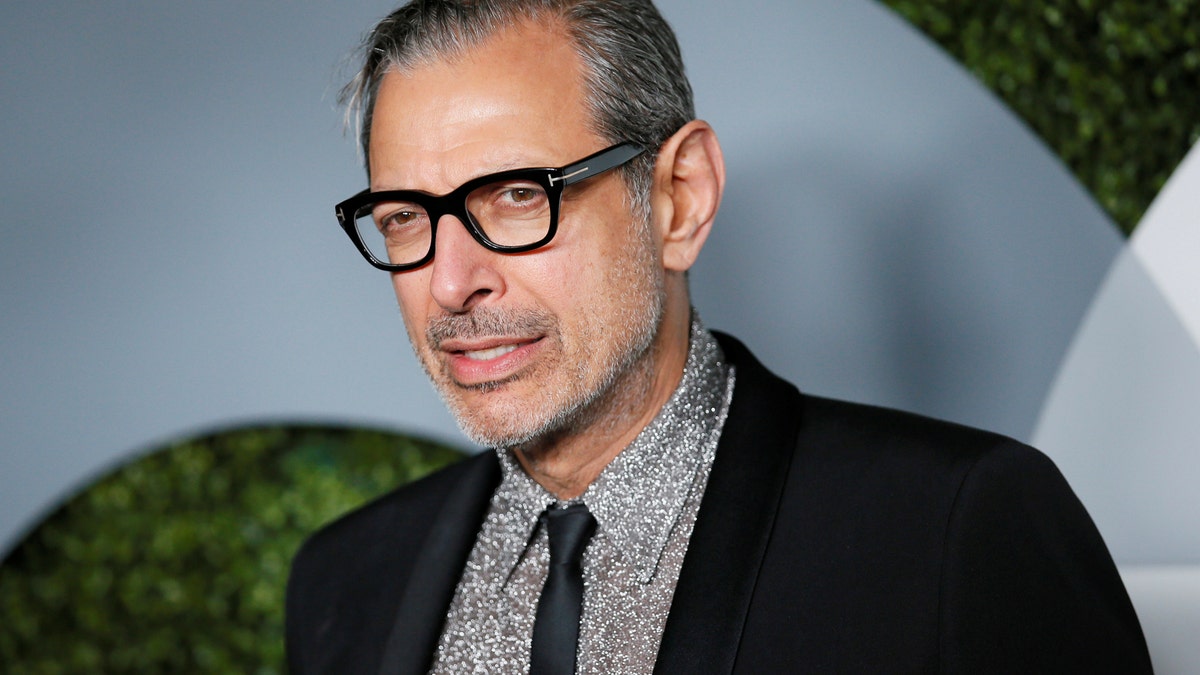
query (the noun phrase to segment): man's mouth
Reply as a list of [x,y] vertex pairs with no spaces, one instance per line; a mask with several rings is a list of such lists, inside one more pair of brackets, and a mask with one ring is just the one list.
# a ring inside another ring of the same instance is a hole
[[515,376],[529,365],[535,357],[542,337],[530,338],[498,338],[479,340],[472,344],[465,341],[449,340],[440,346],[451,379],[461,386],[474,386],[505,381]]
[[461,352],[465,357],[474,361],[487,361],[504,355],[514,351],[524,344],[529,343],[514,343],[481,350],[467,350]]

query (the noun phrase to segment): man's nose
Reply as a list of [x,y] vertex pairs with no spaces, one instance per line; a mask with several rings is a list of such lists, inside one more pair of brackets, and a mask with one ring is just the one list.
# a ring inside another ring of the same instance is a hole
[[456,217],[447,215],[439,220],[436,232],[435,253],[432,263],[430,283],[430,291],[437,304],[447,312],[458,313],[467,311],[490,296],[502,294],[504,289],[502,277],[496,268],[496,263],[501,255],[485,248],[473,238],[466,225]]

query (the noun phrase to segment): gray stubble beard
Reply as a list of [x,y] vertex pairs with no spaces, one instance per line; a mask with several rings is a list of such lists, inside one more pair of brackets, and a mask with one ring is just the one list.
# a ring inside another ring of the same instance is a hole
[[[620,341],[601,365],[603,376],[588,388],[588,372],[580,370],[547,399],[558,407],[549,414],[518,404],[504,414],[517,418],[503,424],[470,408],[456,395],[456,389],[499,389],[512,380],[466,388],[453,382],[444,366],[435,377],[432,356],[425,358],[413,344],[423,368],[465,435],[480,446],[519,449],[526,453],[537,453],[570,436],[616,424],[632,413],[653,387],[658,360],[655,347],[661,328],[666,302],[665,282],[655,261],[647,226],[634,225],[638,242],[635,254],[619,259],[611,272],[619,288],[631,288],[636,291],[611,323],[621,326]],[[462,315],[446,315],[433,320],[426,332],[427,343],[434,349],[439,342],[453,337],[541,334],[562,344],[559,318],[542,309],[499,310],[478,308]],[[614,325],[591,327],[589,339],[611,334]]]

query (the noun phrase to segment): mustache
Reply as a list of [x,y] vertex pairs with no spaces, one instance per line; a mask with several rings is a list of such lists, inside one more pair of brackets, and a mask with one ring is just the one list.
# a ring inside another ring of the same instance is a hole
[[440,349],[442,342],[452,339],[472,339],[484,337],[523,336],[550,334],[557,332],[558,324],[557,318],[550,312],[539,309],[516,309],[478,308],[464,314],[445,315],[432,319],[426,330],[426,337],[430,345],[435,349]]

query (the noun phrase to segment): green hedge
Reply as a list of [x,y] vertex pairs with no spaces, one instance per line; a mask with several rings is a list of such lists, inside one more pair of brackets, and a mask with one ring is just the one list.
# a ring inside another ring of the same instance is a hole
[[1200,136],[1200,0],[1115,1],[1083,0],[883,0],[953,55],[1019,114],[1053,148],[1126,233],[1131,233],[1173,170]]
[[27,673],[283,673],[283,593],[291,558],[304,537],[323,523],[389,489],[462,457],[457,451],[426,442],[375,431],[283,426],[227,432],[180,443],[121,467],[68,502],[21,542],[0,565],[0,671],[12,675]]

